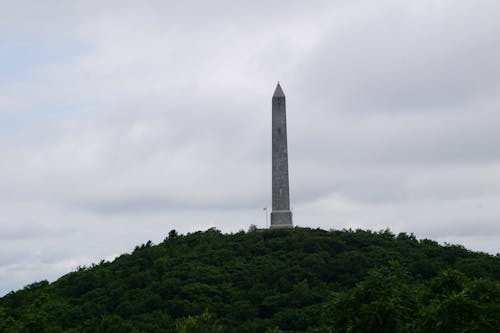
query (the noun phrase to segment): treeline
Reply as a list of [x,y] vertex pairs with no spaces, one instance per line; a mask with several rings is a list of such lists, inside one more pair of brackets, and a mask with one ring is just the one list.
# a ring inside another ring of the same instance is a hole
[[334,230],[296,228],[291,230],[252,231],[224,234],[215,229],[183,235],[171,231],[163,242],[157,245],[148,242],[136,248],[132,254],[124,254],[113,261],[80,268],[50,284],[43,280],[0,298],[0,332],[306,332],[500,332],[500,257],[470,251],[455,245],[442,246],[431,240],[418,240],[411,234],[394,235],[390,231]]

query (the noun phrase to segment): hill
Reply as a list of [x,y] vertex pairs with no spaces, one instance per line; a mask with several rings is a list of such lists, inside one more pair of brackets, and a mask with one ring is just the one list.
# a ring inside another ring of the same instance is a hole
[[131,254],[124,254],[114,260],[80,268],[49,284],[46,280],[31,284],[0,299],[0,332],[7,332],[311,332],[495,332],[500,328],[500,257],[470,251],[455,245],[442,246],[431,240],[417,240],[414,236],[403,233],[396,235],[387,230],[378,232],[359,230],[330,230],[297,228],[289,230],[252,231],[224,234],[215,229],[183,235],[172,230],[161,244],[154,245],[150,242],[137,247]]

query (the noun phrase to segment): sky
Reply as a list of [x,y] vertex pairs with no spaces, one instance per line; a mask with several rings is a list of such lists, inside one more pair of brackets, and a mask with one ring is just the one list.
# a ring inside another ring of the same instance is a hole
[[366,229],[413,233],[417,236],[493,254],[500,252],[500,35],[500,3],[496,0],[470,0],[186,1],[113,1],[0,0],[0,295],[43,279],[53,280],[78,266],[111,259],[149,240],[159,244],[173,228],[182,234],[215,227],[224,232],[246,231],[251,224],[266,227],[265,207],[271,207],[271,98],[278,79],[286,95],[291,202],[296,226],[329,229]]

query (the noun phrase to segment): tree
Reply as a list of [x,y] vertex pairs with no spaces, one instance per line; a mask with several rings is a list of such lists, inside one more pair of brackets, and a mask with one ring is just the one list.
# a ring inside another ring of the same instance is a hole
[[327,304],[326,310],[323,314],[323,319],[325,326],[333,328],[335,332],[409,332],[409,324],[412,320],[417,307],[415,290],[407,284],[408,278],[406,273],[397,263],[392,262],[390,268],[380,268],[371,270],[366,278],[352,289],[342,292],[333,293],[331,299]]
[[224,332],[223,326],[219,324],[218,320],[211,314],[206,310],[203,313],[197,316],[189,316],[186,318],[179,319],[176,323],[176,328],[178,333],[220,333]]

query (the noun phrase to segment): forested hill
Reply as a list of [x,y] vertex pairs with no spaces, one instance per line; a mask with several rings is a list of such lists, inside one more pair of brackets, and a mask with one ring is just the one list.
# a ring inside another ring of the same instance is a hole
[[374,232],[360,230],[326,231],[318,229],[296,229],[255,231],[224,234],[215,229],[183,235],[171,231],[162,243],[154,245],[149,242],[114,260],[79,269],[62,277],[53,283],[41,281],[0,298],[0,332],[306,332],[500,332],[500,257],[469,251],[460,246],[442,246],[431,240],[419,240],[408,234],[395,235],[388,231]]

